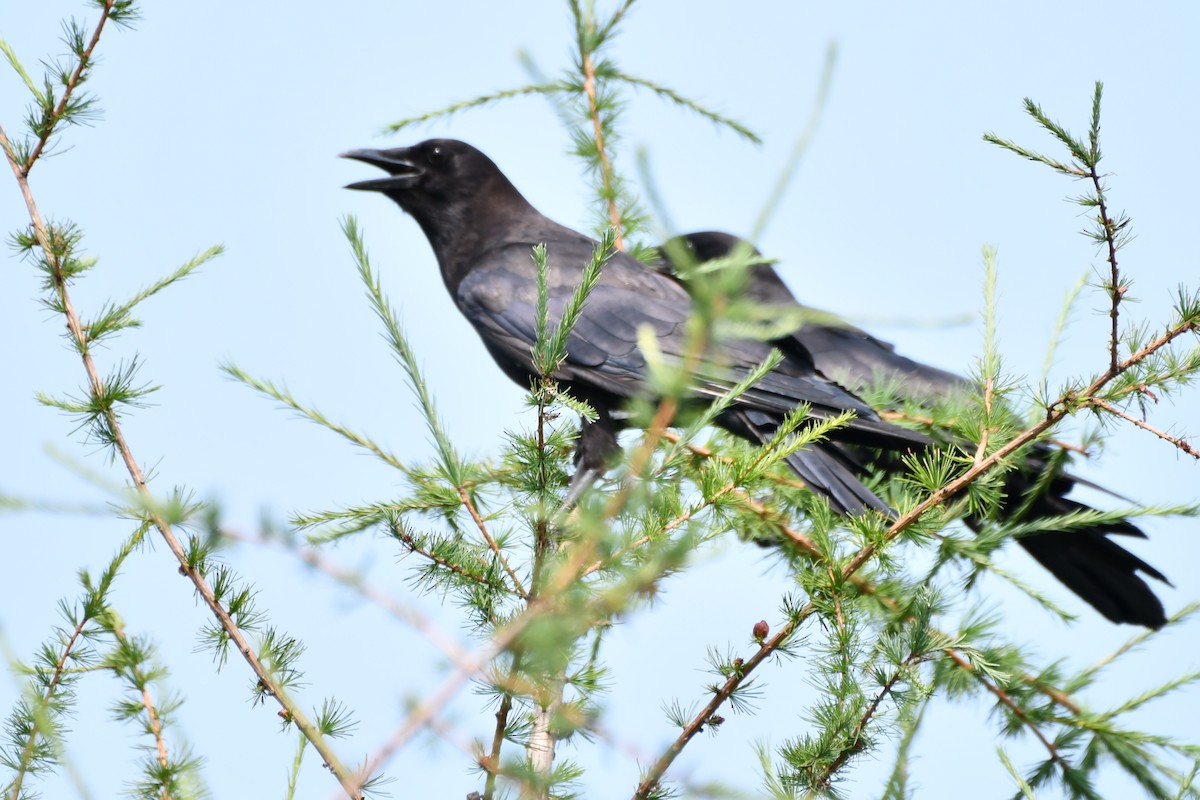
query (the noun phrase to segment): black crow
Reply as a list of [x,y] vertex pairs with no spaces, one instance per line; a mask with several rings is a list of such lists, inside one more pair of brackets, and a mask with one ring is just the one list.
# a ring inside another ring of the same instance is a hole
[[[446,288],[501,369],[517,383],[528,388],[535,373],[530,352],[536,340],[537,271],[531,248],[547,245],[550,324],[558,322],[598,244],[593,239],[556,223],[534,209],[487,156],[464,142],[437,138],[406,148],[350,151],[342,155],[384,169],[389,176],[349,184],[348,188],[382,192],[416,219],[434,250]],[[599,413],[598,421],[583,426],[577,460],[582,474],[597,474],[616,445],[617,413],[628,399],[646,391],[646,362],[637,342],[639,329],[652,329],[663,358],[678,363],[686,356],[685,323],[692,311],[691,297],[679,283],[621,252],[613,252],[568,339],[566,359],[552,377]],[[834,441],[895,451],[925,447],[930,441],[925,435],[884,422],[867,404],[815,370],[810,356],[799,347],[791,347],[780,364],[717,417],[717,424],[742,437],[761,442],[769,440],[787,414],[804,402],[814,418],[830,418],[852,409],[856,417],[829,435]],[[860,482],[848,452],[825,440],[805,447],[786,460],[799,476],[842,514],[858,514],[870,509],[890,514],[888,506]],[[711,344],[694,376],[691,393],[699,403],[722,395],[769,355],[772,345],[749,339],[725,339]]]
[[[950,395],[978,392],[975,383],[952,373],[917,362],[895,352],[894,346],[830,315],[801,305],[769,263],[752,261],[757,249],[735,236],[720,232],[699,232],[679,237],[661,248],[663,256],[656,268],[671,273],[673,262],[694,264],[732,255],[740,246],[751,259],[744,293],[764,306],[803,312],[813,320],[804,322],[791,334],[772,343],[785,352],[794,347],[813,358],[816,369],[855,392],[884,384],[911,400],[928,404]],[[1019,543],[1057,578],[1111,621],[1157,628],[1165,623],[1164,607],[1138,572],[1166,582],[1166,576],[1107,537],[1109,533],[1145,537],[1144,533],[1130,522],[1123,520],[1067,531],[1049,529],[1017,538]],[[1011,470],[1005,477],[1006,502],[1000,513],[1014,514],[1023,508],[1023,521],[1049,519],[1089,508],[1065,497],[1079,480],[1059,470],[1041,487],[1037,486],[1045,470],[1054,469],[1051,446],[1040,445],[1028,450],[1020,469]],[[982,521],[967,519],[967,523],[977,529]],[[1035,487],[1040,492],[1027,503]]]

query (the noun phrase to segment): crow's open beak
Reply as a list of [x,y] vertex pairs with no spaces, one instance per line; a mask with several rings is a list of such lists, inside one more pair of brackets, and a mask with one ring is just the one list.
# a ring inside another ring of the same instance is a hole
[[340,157],[354,159],[381,168],[389,173],[389,177],[365,180],[348,184],[344,188],[368,191],[377,191],[402,190],[412,187],[424,172],[410,157],[410,148],[397,148],[388,150],[356,149],[341,153]]

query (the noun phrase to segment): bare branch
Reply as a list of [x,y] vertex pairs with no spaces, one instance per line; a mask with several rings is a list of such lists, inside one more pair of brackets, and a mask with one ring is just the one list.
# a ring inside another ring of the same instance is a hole
[[959,652],[949,649],[944,650],[954,663],[972,673],[979,682],[983,685],[1023,723],[1030,729],[1047,750],[1053,762],[1059,766],[1065,778],[1071,773],[1071,767],[1062,757],[1055,746],[1043,733],[1037,725],[1013,699],[1008,693],[994,683],[988,680],[978,671],[973,668],[968,659],[964,658]]
[[[206,579],[190,560],[172,525],[158,512],[144,474],[127,441],[116,412],[109,406],[103,411],[116,448],[129,474],[136,492],[145,504],[147,518],[159,532],[178,562],[180,573],[189,579],[204,602],[249,665],[268,694],[274,698],[320,754],[349,795],[356,800],[361,800],[361,792],[350,782],[348,770],[343,766],[327,740],[298,705],[286,695],[281,684],[260,660],[244,633],[217,599]],[[97,398],[105,397],[105,386],[91,354],[88,337],[68,293],[66,278],[28,184],[26,171],[15,161],[13,151],[4,129],[0,125],[0,146],[6,154],[25,200],[37,241],[51,270],[55,289],[72,338],[82,359],[92,395]],[[105,7],[111,11],[113,1],[109,0]]]
[[514,591],[523,598],[528,598],[529,594],[518,576],[505,558],[501,549],[488,530],[486,525],[470,496],[466,488],[459,486],[457,490],[460,498],[488,545],[512,580]]
[[[168,767],[169,758],[165,740],[162,733],[162,722],[156,707],[150,694],[146,678],[141,669],[135,666],[133,672],[135,679],[142,684],[140,692],[141,701],[146,713],[150,731],[155,740],[156,759],[161,767]],[[128,640],[123,628],[116,625],[113,629],[114,635],[123,646]],[[168,787],[164,783],[159,800],[172,800]]]
[[349,778],[356,793],[351,795],[356,798],[361,797],[361,787],[393,757],[409,740],[432,720],[453,698],[467,681],[480,672],[496,657],[506,650],[533,621],[549,609],[544,603],[532,603],[530,608],[498,630],[488,645],[464,660],[436,691],[410,713],[406,720],[366,763],[363,767]]
[[612,164],[606,148],[602,121],[600,117],[596,81],[596,72],[590,48],[586,46],[586,40],[582,27],[584,23],[581,18],[578,22],[580,29],[578,38],[580,59],[584,75],[584,89],[588,104],[589,115],[593,124],[593,135],[599,160],[602,185],[608,201],[610,223],[615,233],[614,246],[619,250],[625,250],[620,210],[617,205],[617,197],[614,185]]
[[[73,92],[80,82],[91,61],[93,52],[99,41],[102,32],[115,4],[115,0],[106,0],[101,10],[101,14],[87,47],[80,56],[75,69],[67,80],[62,96],[53,111],[44,130],[21,170],[22,176],[27,177],[34,164],[43,152],[58,122],[61,118]],[[6,141],[3,148],[11,159],[12,153]]]
[[[1197,327],[1195,321],[1185,320],[1172,327],[1125,360],[1108,369],[1081,392],[1063,395],[1048,405],[1046,417],[1020,434],[985,458],[976,462],[959,477],[943,486],[892,524],[879,542],[868,543],[846,562],[840,572],[840,579],[849,581],[880,549],[921,518],[924,513],[961,492],[975,480],[1022,447],[1032,442],[1075,410],[1088,404],[1101,389],[1121,374],[1181,336]],[[634,794],[636,800],[642,800],[655,788],[671,764],[687,744],[752,672],[761,663],[793,634],[800,624],[818,609],[810,602],[794,614],[790,620],[728,679],[647,772]],[[1066,769],[1065,762],[1059,760],[1060,766]]]
[[1137,427],[1146,431],[1170,443],[1180,450],[1196,459],[1200,459],[1200,452],[1185,439],[1181,437],[1176,437],[1154,427],[1101,398],[1091,398],[1089,404],[1102,409],[1129,422]]
[[[83,629],[89,620],[88,616],[82,616],[65,643],[60,656],[56,661],[54,671],[41,698],[42,703],[48,704],[53,697],[65,673],[65,667],[67,660],[72,654],[83,633]],[[21,790],[24,779],[33,761],[36,750],[37,739],[44,734],[38,715],[34,715],[35,724],[22,748],[14,778],[10,785],[12,789],[11,798],[15,800],[22,796]]]
[[316,548],[291,546],[287,543],[264,535],[250,536],[223,529],[220,534],[237,542],[256,544],[262,546],[279,545],[301,561],[355,591],[364,598],[423,635],[456,665],[465,664],[470,654],[455,641],[443,633],[423,614],[417,609],[402,603],[379,587],[368,583],[356,572],[348,569],[328,559]]
[[910,654],[903,664],[892,673],[868,706],[848,736],[849,746],[842,750],[836,758],[815,778],[815,782],[822,786],[828,786],[833,776],[851,757],[861,750],[859,741],[871,720],[875,715],[884,699],[890,695],[903,673],[903,668],[922,659],[916,654]]

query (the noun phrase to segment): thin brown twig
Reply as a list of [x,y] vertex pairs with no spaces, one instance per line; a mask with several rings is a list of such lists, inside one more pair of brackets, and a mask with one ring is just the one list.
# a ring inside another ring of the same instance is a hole
[[1183,452],[1195,458],[1200,459],[1200,451],[1190,445],[1186,439],[1173,436],[1159,429],[1154,427],[1101,398],[1092,398],[1089,403],[1121,418],[1171,444]]
[[490,581],[485,577],[471,572],[460,565],[451,562],[420,546],[412,535],[406,531],[397,527],[392,527],[393,534],[412,551],[443,568],[474,581],[481,585],[507,592],[513,591],[510,587]]
[[512,580],[514,585],[513,589],[520,597],[528,599],[529,594],[518,576],[505,558],[501,549],[488,530],[485,523],[466,489],[458,486],[458,493],[460,498],[488,545]]
[[[167,766],[168,760],[168,755],[162,732],[161,722],[155,706],[147,688],[143,687],[141,691],[143,705],[147,712],[152,732],[156,742],[157,759],[161,766]],[[163,787],[162,800],[170,800],[170,795],[166,786]]]
[[[917,415],[906,412],[891,410],[880,410],[878,416],[887,421],[907,421],[932,427],[936,427],[940,424],[930,416]],[[1045,440],[1050,444],[1068,451],[1077,453],[1087,458],[1091,458],[1091,454],[1084,446],[1056,438]],[[951,427],[956,424],[956,420],[950,419],[941,424],[941,427]]]
[[989,375],[986,379],[984,387],[984,407],[986,424],[982,427],[980,440],[977,446],[975,455],[973,461],[977,464],[981,462],[985,456],[989,439],[994,385],[994,381],[993,377]]
[[[495,792],[496,782],[500,769],[500,757],[504,740],[508,725],[508,718],[513,706],[513,693],[505,692],[502,698],[501,703],[496,713],[496,725],[493,735],[493,739],[490,751],[487,755],[480,755],[479,762],[487,774],[483,796],[484,800],[493,800]],[[519,654],[513,654],[513,673],[519,666]]]
[[[793,488],[805,490],[810,488],[807,483],[793,476],[791,477],[773,472],[767,472],[764,477],[776,484]],[[689,442],[683,446],[695,455],[705,458],[717,459],[731,465],[735,459],[725,456],[718,456],[712,449],[705,446]],[[663,438],[675,444],[682,442],[682,437],[673,431],[664,431]]]
[[943,503],[963,490],[983,474],[1022,447],[1032,442],[1079,407],[1087,405],[1104,386],[1130,368],[1181,336],[1197,327],[1193,321],[1184,321],[1170,328],[1157,338],[1129,357],[1103,373],[1081,392],[1065,394],[1048,404],[1045,418],[1031,426],[981,461],[974,464],[957,478],[939,489],[893,523],[880,541],[867,544],[843,568],[843,576],[848,577],[864,565],[878,550],[881,545],[889,542],[917,521],[928,510]]
[[481,671],[496,657],[506,650],[527,627],[548,609],[544,604],[535,603],[522,614],[509,622],[499,630],[488,645],[482,648],[459,665],[437,690],[408,715],[404,722],[351,779],[360,792],[363,785],[380,769],[417,733],[444,708],[470,678]]
[[1045,440],[1049,443],[1064,450],[1077,453],[1089,459],[1093,456],[1087,448],[1077,444],[1060,439],[1053,438]]
[[[133,455],[115,411],[109,406],[104,411],[105,423],[112,434],[113,443],[132,480],[136,492],[146,505],[146,516],[159,532],[179,564],[179,571],[187,577],[229,638],[252,669],[267,693],[273,696],[287,714],[313,745],[350,796],[358,800],[362,796],[349,781],[349,774],[326,739],[298,705],[287,696],[280,684],[261,661],[241,629],[217,599],[206,579],[192,562],[171,526],[157,511],[143,471]],[[30,190],[26,173],[17,162],[6,132],[0,125],[0,147],[5,153],[24,197],[38,243],[50,268],[54,287],[69,330],[83,363],[92,396],[98,399],[105,397],[106,389],[91,354],[88,337],[67,291],[67,278],[50,243],[50,237]]]
[[1012,698],[1009,694],[1000,687],[984,677],[970,665],[970,661],[954,650],[948,649],[944,651],[959,666],[973,673],[979,681],[1025,725],[1030,729],[1047,750],[1053,762],[1059,766],[1065,778],[1071,773],[1071,767],[1062,757],[1055,746],[1043,733],[1038,726]]
[[[734,491],[739,500],[762,519],[775,525],[804,556],[823,562],[825,557],[813,540],[788,525],[780,512],[771,510],[739,488]],[[1078,717],[1082,710],[1067,694],[1056,688],[1043,683],[1033,676],[1027,675],[1023,679],[1062,707]],[[896,611],[898,605],[894,599],[879,594],[876,586],[862,576],[855,574],[848,577],[850,581],[862,594],[873,597],[884,606]],[[706,458],[717,458],[727,463],[733,462],[730,457],[717,455],[707,447],[689,444],[688,449],[697,455]],[[618,558],[625,550],[638,547],[649,541],[649,537],[642,537],[627,548],[617,553]],[[778,478],[779,483],[796,484],[804,489],[804,483]],[[603,562],[590,566],[587,575],[603,567]],[[679,435],[669,432],[667,438],[679,442]],[[668,530],[686,520],[678,519],[669,524]],[[717,492],[713,497],[722,496],[733,485]],[[689,519],[698,510],[693,510],[686,515]],[[973,672],[973,667],[967,662],[966,666]],[[774,481],[779,476],[771,476]]]
[[[160,766],[166,768],[169,762],[168,752],[162,732],[162,722],[149,691],[147,678],[140,668],[134,666],[131,672],[134,679],[141,684],[140,697],[143,706],[146,711],[150,731],[155,740],[156,752],[156,757]],[[127,645],[127,637],[123,628],[119,626],[115,626],[112,631],[120,644]],[[172,800],[169,790],[168,784],[164,781],[159,800]]]
[[633,482],[645,468],[659,442],[664,436],[678,409],[678,401],[670,396],[662,399],[647,429],[640,445],[629,462],[628,478],[620,488],[610,499],[604,510],[603,518],[612,518],[622,507],[632,487]]
[[[150,721],[150,732],[154,734],[155,748],[160,766],[167,766],[167,741],[162,738],[162,721],[158,716],[158,712],[155,708],[154,701],[150,696],[150,689],[142,686],[142,704]],[[170,800],[170,793],[165,782],[163,783],[162,792],[162,800]]]
[[1118,247],[1116,240],[1119,226],[1108,216],[1106,201],[1100,177],[1094,160],[1089,166],[1089,176],[1092,181],[1098,206],[1099,221],[1103,229],[1108,252],[1107,259],[1110,266],[1111,296],[1111,305],[1110,310],[1111,328],[1109,345],[1110,363],[1110,370],[1117,370],[1119,354],[1119,307],[1126,290],[1120,286],[1120,275],[1116,256]]
[[261,535],[256,537],[245,535],[226,529],[220,529],[221,535],[239,542],[269,546],[274,545],[292,554],[301,561],[353,590],[395,618],[407,624],[425,637],[456,665],[463,664],[470,654],[454,640],[442,633],[426,616],[416,609],[400,602],[390,594],[379,587],[368,583],[357,573],[331,561],[315,548],[294,546],[289,542]]
[[606,149],[602,122],[599,113],[596,84],[596,74],[591,52],[585,45],[585,40],[581,30],[579,38],[581,62],[584,74],[584,88],[588,103],[589,115],[593,124],[593,135],[600,164],[601,180],[608,199],[609,219],[614,231],[614,247],[619,250],[625,250],[620,210],[617,205],[616,194],[613,185],[613,168]]
[[764,642],[751,657],[743,661],[738,670],[731,674],[721,686],[716,688],[711,699],[692,719],[650,768],[638,785],[634,795],[635,800],[644,800],[658,785],[666,771],[692,738],[704,729],[710,719],[755,669],[789,639],[802,623],[817,610],[813,603],[809,602],[789,619],[774,636]]
[[[1081,392],[1062,396],[1047,406],[1046,417],[968,469],[958,478],[943,486],[892,524],[879,542],[868,543],[846,562],[841,571],[841,580],[848,580],[872,558],[882,545],[890,542],[919,519],[927,511],[960,492],[980,476],[1023,446],[1031,442],[1074,410],[1086,404],[1101,389],[1120,374],[1197,326],[1194,322],[1186,321],[1174,326],[1117,365],[1107,370]],[[654,764],[639,784],[634,796],[640,800],[656,787],[668,768],[689,741],[703,728],[707,721],[746,679],[750,673],[793,634],[800,624],[818,609],[810,602],[801,609],[736,672],[714,694],[711,700],[694,717]]]
[[1022,678],[1026,683],[1033,686],[1052,700],[1075,716],[1080,716],[1083,710],[1066,694],[1062,691],[1052,686],[1047,685],[1043,683],[1036,677],[1030,675],[1026,675]]
[[[562,701],[562,682],[554,681],[548,692],[531,692],[534,703],[532,724],[526,747],[529,762],[535,774],[544,779],[538,785],[522,784],[521,797],[533,797],[539,800],[547,796],[557,744],[552,729],[552,717]],[[534,602],[540,596],[542,571],[551,548],[550,527],[544,515],[540,515],[536,525],[533,571],[531,577],[531,590],[528,603]],[[497,725],[493,741],[492,763],[496,769],[500,766],[499,758],[508,714],[512,706],[512,692],[506,690],[502,704],[503,715],[497,713]],[[542,487],[547,486],[548,476],[545,470],[545,436],[546,408],[539,395],[537,435],[538,449],[542,456],[539,460],[539,477]],[[491,800],[495,784],[495,772],[488,775],[486,798]],[[514,655],[514,672],[520,661],[519,652]],[[551,595],[551,601],[555,599],[556,593]],[[536,696],[542,694],[544,702]]]
[[27,178],[32,167],[43,152],[55,127],[62,116],[68,101],[74,90],[79,84],[84,72],[90,64],[92,54],[99,41],[102,32],[115,4],[115,0],[106,0],[101,12],[100,18],[87,46],[79,58],[79,62],[64,86],[63,94],[47,122],[46,127],[22,169],[23,176]]
[[903,673],[903,668],[921,659],[916,654],[911,653],[888,679],[863,713],[848,737],[849,743],[827,767],[816,777],[815,782],[821,786],[828,787],[833,775],[853,756],[862,750],[860,739],[883,701],[893,690]]
[[[53,674],[43,693],[43,703],[48,704],[58,687],[65,672],[65,665],[90,618],[83,615],[66,642],[61,655],[56,662]],[[11,784],[12,792],[10,797],[15,800],[20,797],[23,781],[34,756],[36,741],[42,734],[40,722],[35,716],[33,728],[22,750],[15,776]]]
[[[845,629],[845,621],[842,609],[840,594],[834,594],[833,598],[834,602],[835,619],[839,633],[844,635]],[[832,586],[836,580],[832,566],[827,564],[827,570]]]
[[[693,518],[698,514],[712,506],[716,500],[732,492],[736,491],[736,487],[731,483],[713,493],[706,499],[681,513],[662,527],[660,533],[665,534],[669,533]],[[602,569],[607,565],[617,560],[626,554],[648,543],[652,538],[648,535],[644,535],[625,546],[618,549],[604,559],[595,561],[585,568],[579,578],[586,577]]]

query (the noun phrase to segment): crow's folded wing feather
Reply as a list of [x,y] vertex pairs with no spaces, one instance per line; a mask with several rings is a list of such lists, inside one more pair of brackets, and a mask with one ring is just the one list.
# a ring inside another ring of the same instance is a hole
[[[567,356],[556,377],[575,386],[585,385],[631,397],[643,383],[646,365],[638,344],[638,332],[644,327],[652,330],[664,359],[677,363],[686,356],[687,341],[684,326],[692,307],[690,299],[682,286],[617,252],[610,259],[567,340]],[[530,353],[536,338],[536,267],[530,255],[532,244],[514,243],[487,253],[457,288],[458,305],[493,351],[501,351],[513,364],[531,372]],[[882,422],[868,405],[806,364],[785,354],[785,360],[740,398],[737,405],[782,416],[803,402],[809,405],[814,416],[829,417],[850,409],[857,415],[849,427],[885,446],[903,442],[918,446],[928,443],[924,436]],[[771,353],[769,343],[751,340],[728,340],[713,344],[699,366],[694,386],[697,395],[714,397],[724,394]],[[551,326],[558,323],[592,252],[592,242],[580,236],[578,241],[548,242],[548,309]]]

